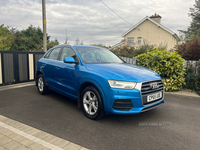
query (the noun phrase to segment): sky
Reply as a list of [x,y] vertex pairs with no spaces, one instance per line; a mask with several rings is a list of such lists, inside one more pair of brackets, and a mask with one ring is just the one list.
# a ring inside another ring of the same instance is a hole
[[[156,13],[162,17],[161,24],[168,28],[179,35],[178,30],[186,30],[190,24],[191,20],[188,15],[189,11],[189,8],[193,7],[195,0],[122,0],[101,0],[114,11],[127,21],[127,23],[110,10],[99,0],[46,0],[47,33],[51,36],[51,40],[58,39],[60,43],[63,43],[66,38],[66,30],[69,44],[73,45],[78,37],[85,45],[97,44],[112,45],[118,44],[123,39],[121,35],[144,18],[152,15]],[[42,0],[0,0],[0,8],[1,12],[0,19],[0,24],[3,24],[7,26],[14,27],[20,30],[28,28],[31,25],[42,28]]]

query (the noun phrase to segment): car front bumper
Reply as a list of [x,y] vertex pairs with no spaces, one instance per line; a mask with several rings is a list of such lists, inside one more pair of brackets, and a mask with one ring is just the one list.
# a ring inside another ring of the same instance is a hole
[[107,88],[105,91],[106,101],[106,105],[105,109],[106,113],[111,114],[137,114],[155,108],[164,103],[164,90],[161,90],[162,94],[162,98],[158,100],[152,101],[151,103],[147,104],[143,104],[143,101],[141,93],[141,89],[125,90],[127,89],[117,89]]

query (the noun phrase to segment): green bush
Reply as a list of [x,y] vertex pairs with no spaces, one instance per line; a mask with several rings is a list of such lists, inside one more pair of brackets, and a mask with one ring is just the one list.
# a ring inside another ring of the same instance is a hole
[[197,94],[199,94],[200,96],[200,59],[198,62],[197,74],[196,77],[196,88]]
[[133,57],[134,57],[135,48],[134,47],[130,47],[125,45],[121,47],[116,49],[114,49],[110,50],[117,55],[119,56],[132,58]]
[[141,54],[153,51],[156,46],[158,50],[162,50],[167,48],[167,44],[166,42],[162,43],[161,42],[158,46],[150,44],[146,41],[144,40],[142,45],[140,46],[131,46],[123,45],[123,46],[112,49],[110,50],[114,53],[119,56],[133,58],[131,57],[135,57]]
[[185,70],[184,59],[176,52],[171,52],[164,50],[158,50],[156,49],[151,52],[149,52],[146,54],[142,54],[138,56],[137,55],[136,63],[137,65],[145,67],[154,71],[158,73],[162,78],[162,80],[165,86],[165,90],[168,91],[172,91],[179,90],[181,89],[183,84],[185,84]]

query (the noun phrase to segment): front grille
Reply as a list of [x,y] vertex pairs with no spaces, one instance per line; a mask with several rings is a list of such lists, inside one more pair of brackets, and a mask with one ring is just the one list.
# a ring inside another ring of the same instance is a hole
[[113,105],[113,109],[118,110],[128,111],[129,110],[133,108],[133,107],[132,103],[130,99],[119,99],[115,100],[115,101]]
[[[143,105],[147,105],[153,103],[154,103],[163,99],[164,89],[164,85],[162,81],[163,80],[154,80],[145,82],[142,83],[141,92],[143,103]],[[160,92],[161,90],[162,94],[162,97],[159,99],[149,102],[147,102],[147,96],[154,93]],[[152,83],[157,83],[158,87],[153,89],[151,86]]]

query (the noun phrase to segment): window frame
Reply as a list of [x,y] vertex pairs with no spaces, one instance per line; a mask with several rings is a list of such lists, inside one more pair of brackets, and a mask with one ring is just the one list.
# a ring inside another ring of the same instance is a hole
[[48,58],[50,54],[53,49],[52,49],[50,50],[49,50],[45,56],[43,58],[49,59]]
[[[134,46],[134,37],[127,37],[127,46]],[[129,40],[129,39],[133,39],[133,42]],[[129,43],[129,41],[130,41],[130,42]]]
[[[138,37],[137,45],[140,46],[142,45],[142,38],[143,37]],[[140,41],[140,45],[139,42],[139,40]],[[140,40],[138,39],[140,38]]]
[[[82,59],[82,55],[81,57],[80,53],[78,49],[76,49],[78,54],[79,54],[81,61],[85,64],[111,64],[114,62],[105,62],[101,63],[97,62],[93,63],[86,62]],[[105,48],[100,48],[98,47],[93,49],[104,49],[111,52],[113,54],[117,57],[124,63],[126,63],[123,59],[111,51]]]
[[79,57],[78,56],[76,52],[72,47],[64,46],[63,46],[60,52],[58,59],[58,61],[60,61],[64,63],[64,61],[60,60],[62,52],[65,47],[69,48],[73,50],[76,56],[77,60],[74,61],[77,61],[77,65],[81,64],[80,63]]
[[[60,60],[58,59],[59,57],[62,50],[62,47],[57,47],[53,49],[48,52],[44,57],[46,59],[58,61]],[[57,58],[57,59],[50,59],[49,57],[51,54],[53,50],[57,49],[60,48]]]

